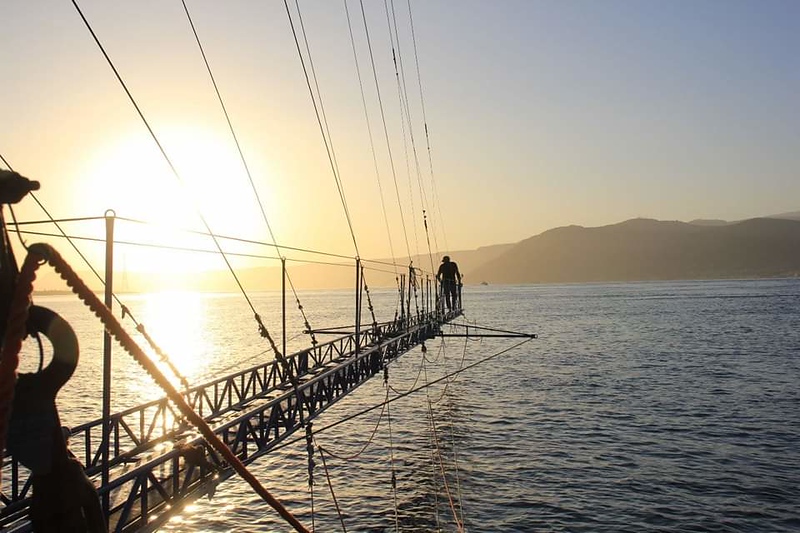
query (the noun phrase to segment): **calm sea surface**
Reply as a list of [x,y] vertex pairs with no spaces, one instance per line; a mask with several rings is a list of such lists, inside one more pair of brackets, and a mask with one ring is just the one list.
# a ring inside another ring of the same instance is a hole
[[[763,532],[800,531],[800,280],[762,280],[464,288],[465,323],[538,333],[540,337],[390,405],[388,416],[379,409],[318,434],[316,442],[331,453],[325,460],[347,531],[456,531],[454,515],[472,532],[590,531],[595,532],[695,531]],[[271,358],[241,295],[162,294],[121,298],[192,382],[197,384]],[[303,442],[273,453],[251,467],[265,485],[305,523],[319,531],[342,531],[322,464],[317,455],[313,518],[307,482],[307,460]],[[35,300],[67,317],[83,339],[81,364],[59,397],[63,422],[73,426],[99,417],[102,329],[72,296],[46,296]],[[220,485],[214,500],[197,502],[163,528],[167,531],[288,531],[287,527],[242,483],[233,478]],[[390,397],[513,347],[518,339],[450,339],[429,341],[426,354],[417,348],[390,365]],[[121,349],[114,354],[114,411],[160,396],[146,375]],[[347,292],[312,292],[299,294],[313,327],[352,324],[352,295]],[[318,429],[382,401],[388,392],[378,376],[327,411],[314,424]],[[254,294],[254,305],[280,340],[279,294]],[[380,320],[393,317],[396,291],[372,291]],[[289,352],[307,345],[297,310],[292,308]],[[357,455],[375,431],[371,445],[353,460],[333,457]],[[398,476],[396,497],[391,486],[392,463]],[[25,369],[35,368],[38,358],[28,355]]]

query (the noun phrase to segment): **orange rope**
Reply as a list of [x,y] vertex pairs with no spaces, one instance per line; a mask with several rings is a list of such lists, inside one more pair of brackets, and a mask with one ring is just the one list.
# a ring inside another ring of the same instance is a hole
[[111,311],[96,296],[64,260],[56,250],[47,244],[39,243],[29,246],[29,257],[35,255],[49,263],[72,290],[92,311],[101,321],[107,330],[120,344],[144,369],[161,388],[189,421],[198,429],[209,444],[222,455],[229,464],[253,489],[267,503],[298,532],[309,533],[293,514],[289,511],[274,497],[267,490],[230,449],[213,431],[211,427],[193,410],[180,393],[156,366],[123,328]]
[[0,480],[2,475],[2,459],[6,444],[8,428],[12,407],[21,347],[26,334],[26,325],[35,272],[38,267],[36,258],[29,255],[26,259],[18,276],[6,326],[5,335],[0,353]]
[[463,525],[459,519],[458,513],[455,508],[454,502],[448,483],[441,450],[438,443],[438,435],[432,409],[432,405],[429,399],[428,404],[432,433],[432,437],[442,477],[444,489],[447,496],[450,508],[459,533],[463,533],[464,529]]

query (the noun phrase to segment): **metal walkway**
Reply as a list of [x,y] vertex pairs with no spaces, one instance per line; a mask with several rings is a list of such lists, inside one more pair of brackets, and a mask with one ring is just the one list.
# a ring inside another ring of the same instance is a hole
[[[215,432],[246,465],[262,456],[333,404],[383,369],[385,364],[440,333],[441,326],[460,315],[460,310],[447,313],[427,312],[404,320],[360,328],[339,338],[287,356],[292,376],[286,375],[286,368],[276,361],[259,365],[190,389],[183,394],[189,404],[213,427]],[[103,419],[72,428],[69,448],[85,466],[88,475],[98,481],[105,470],[110,483],[98,488],[106,510],[110,532],[154,531],[185,504],[214,490],[216,484],[234,474],[218,457],[193,428],[189,427],[165,397],[110,416],[110,439],[107,462],[103,462]],[[17,532],[32,531],[28,516],[32,486],[27,471],[11,457],[6,457],[3,468],[3,492],[0,496],[0,529]],[[299,385],[296,391],[291,383],[291,376]]]

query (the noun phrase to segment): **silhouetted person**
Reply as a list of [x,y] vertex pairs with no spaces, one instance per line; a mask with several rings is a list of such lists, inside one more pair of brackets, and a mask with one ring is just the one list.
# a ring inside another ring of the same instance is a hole
[[441,284],[443,296],[447,306],[448,311],[458,308],[460,304],[458,294],[458,288],[461,284],[461,276],[457,264],[450,260],[449,256],[445,255],[439,268],[436,277]]

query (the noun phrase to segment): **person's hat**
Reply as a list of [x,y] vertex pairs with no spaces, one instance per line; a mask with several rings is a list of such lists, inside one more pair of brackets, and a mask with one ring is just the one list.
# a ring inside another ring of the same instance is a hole
[[450,257],[448,255],[446,255],[442,257],[442,262],[448,262],[450,261]]

